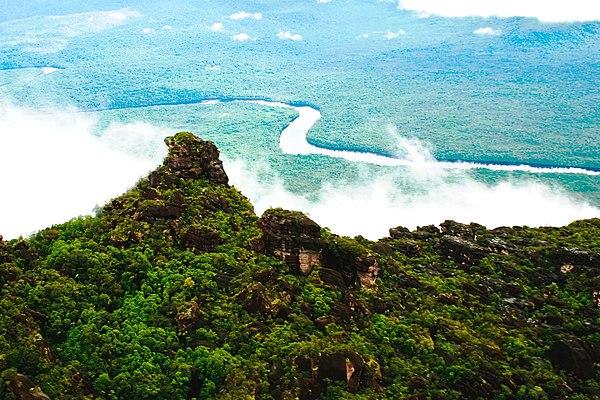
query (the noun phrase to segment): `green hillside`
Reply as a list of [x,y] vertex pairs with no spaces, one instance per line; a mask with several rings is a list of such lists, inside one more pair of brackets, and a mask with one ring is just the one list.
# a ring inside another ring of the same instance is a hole
[[41,231],[29,238],[0,242],[0,399],[479,399],[600,399],[600,219],[579,221],[560,228],[507,227],[490,230],[476,224],[464,225],[450,221],[409,231],[400,227],[391,229],[390,236],[374,243],[363,238],[338,237],[300,213],[273,208],[259,218],[248,200],[229,184],[215,145],[185,132],[166,139],[169,152],[164,164],[128,192],[106,204],[94,217],[82,217]]

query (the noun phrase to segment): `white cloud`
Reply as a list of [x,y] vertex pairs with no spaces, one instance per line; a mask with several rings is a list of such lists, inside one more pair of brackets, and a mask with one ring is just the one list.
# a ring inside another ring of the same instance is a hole
[[476,30],[472,32],[477,35],[492,36],[498,36],[502,33],[498,30],[490,27],[484,27],[482,28],[476,29]]
[[574,0],[566,1],[558,0],[554,1],[542,0],[455,0],[451,1],[443,0],[398,0],[399,9],[414,10],[419,16],[438,15],[444,17],[498,17],[502,18],[517,17],[527,17],[536,18],[541,21],[558,23],[563,22],[600,21],[600,2],[593,0]]
[[303,38],[300,34],[293,34],[287,31],[279,31],[281,32],[277,33],[277,37],[280,39],[296,41],[300,41],[304,39]]
[[254,41],[255,39],[250,37],[247,33],[238,33],[240,34],[233,35],[232,38],[233,40],[243,42],[249,41]]
[[155,33],[155,30],[151,28],[144,28],[142,31],[142,33],[147,34],[151,34]]
[[22,235],[26,235],[54,224],[64,222],[79,215],[89,214],[96,205],[101,205],[113,196],[119,195],[155,166],[155,161],[133,157],[131,153],[140,154],[139,149],[148,146],[145,152],[154,151],[153,157],[159,160],[164,151],[162,140],[168,131],[145,124],[113,125],[105,132],[106,136],[99,140],[95,135],[97,121],[93,115],[64,111],[54,113],[34,111],[4,103],[0,105],[0,170],[7,172],[2,175],[2,195],[0,199],[0,233],[6,238],[13,238]]
[[163,26],[163,29],[166,30],[172,30],[174,29],[173,26],[169,25],[167,25]]
[[229,18],[233,20],[238,20],[249,19],[247,18],[258,20],[262,19],[263,15],[262,13],[250,13],[243,11],[242,11],[232,14],[231,14]]
[[331,2],[331,0],[317,0],[318,3],[327,3]]
[[206,71],[218,71],[222,68],[216,65],[207,65],[205,68]]
[[[362,235],[373,240],[387,236],[389,228],[403,226],[413,229],[419,226],[431,224],[437,225],[447,219],[452,219],[463,223],[476,222],[491,228],[502,226],[525,225],[534,226],[563,225],[577,219],[600,217],[600,210],[584,203],[579,202],[560,190],[532,181],[504,181],[491,185],[476,181],[463,171],[422,171],[417,168],[399,169],[397,173],[377,176],[356,176],[352,183],[337,182],[324,185],[315,200],[286,190],[280,178],[264,164],[250,165],[238,160],[225,159],[225,167],[231,183],[250,199],[259,215],[270,207],[281,207],[305,212],[318,223],[329,228],[335,233],[352,236]],[[271,176],[270,182],[264,175]]]
[[209,29],[214,32],[221,32],[224,30],[224,26],[223,24],[219,22],[216,22],[212,24]]
[[404,30],[401,29],[395,32],[391,31],[389,31],[385,34],[386,39],[390,40],[398,38],[406,33]]

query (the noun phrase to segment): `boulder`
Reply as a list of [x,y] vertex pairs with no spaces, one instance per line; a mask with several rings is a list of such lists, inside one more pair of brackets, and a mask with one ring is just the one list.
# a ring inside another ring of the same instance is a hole
[[409,257],[416,257],[420,256],[422,252],[420,244],[418,241],[410,239],[400,239],[395,241],[391,244],[394,249],[405,255]]
[[319,270],[319,276],[322,281],[333,286],[336,286],[340,288],[345,288],[346,284],[343,277],[341,273],[333,269],[324,267]]
[[416,239],[427,240],[432,239],[438,237],[440,233],[440,231],[436,226],[432,225],[429,225],[425,226],[419,226],[416,230],[412,232],[413,237],[418,238]]
[[560,369],[570,372],[582,379],[589,379],[593,378],[595,374],[594,369],[595,363],[600,363],[600,346],[583,339],[575,338],[571,339],[562,339],[553,343],[547,353],[554,367]]
[[464,266],[469,266],[473,265],[478,261],[488,255],[488,250],[476,244],[461,238],[453,236],[444,235],[440,240],[439,244],[441,252],[443,255],[453,259],[458,264]]
[[321,259],[324,266],[339,272],[342,276],[346,287],[360,287],[367,290],[374,290],[376,287],[376,282],[381,270],[378,259],[356,240],[347,238],[343,238],[333,235],[328,244],[323,250]]
[[275,256],[285,261],[292,273],[301,274],[309,274],[315,266],[320,264],[320,257],[323,247],[323,241],[320,233],[321,227],[301,212],[283,210],[279,208],[266,210],[258,222],[259,227],[263,233],[263,247],[266,254]]
[[401,226],[397,226],[399,227],[391,228],[389,230],[389,234],[390,238],[395,239],[397,239],[412,238],[412,234],[409,229],[406,228]]
[[281,283],[277,290],[273,287],[267,288],[262,283],[258,282],[243,289],[235,298],[237,303],[241,305],[248,313],[255,314],[269,315],[274,318],[280,318],[284,319],[288,318],[292,311],[290,305],[293,299],[293,288],[289,287],[282,287]]
[[445,220],[440,226],[442,233],[452,236],[458,237],[467,240],[474,241],[476,238],[478,233],[487,230],[483,225],[472,223],[468,225],[460,223],[450,220]]
[[576,248],[559,247],[554,254],[554,261],[561,265],[582,266],[590,267],[595,269],[600,267],[600,253]]
[[141,210],[139,216],[143,219],[174,219],[178,217],[184,211],[179,205],[171,204],[165,204],[159,201],[149,201]]
[[362,288],[368,290],[372,290],[376,289],[376,280],[379,275],[380,271],[380,267],[377,259],[373,255],[369,253],[364,259],[359,258],[356,263],[357,274],[359,283]]

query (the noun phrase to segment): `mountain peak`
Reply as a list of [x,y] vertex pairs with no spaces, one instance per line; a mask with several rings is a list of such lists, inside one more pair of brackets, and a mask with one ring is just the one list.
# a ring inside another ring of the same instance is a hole
[[228,183],[228,177],[224,170],[219,151],[217,147],[213,142],[203,140],[188,132],[180,132],[172,136],[168,137],[164,140],[168,148],[168,154],[164,164],[170,172],[179,177],[184,178],[194,178],[205,177],[213,183],[227,185]]

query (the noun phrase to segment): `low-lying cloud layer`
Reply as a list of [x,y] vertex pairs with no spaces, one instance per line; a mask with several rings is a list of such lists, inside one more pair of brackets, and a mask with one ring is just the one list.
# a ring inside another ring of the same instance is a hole
[[[490,185],[473,180],[467,171],[430,168],[420,165],[431,158],[426,146],[417,140],[398,137],[398,154],[415,162],[414,167],[400,166],[392,173],[374,175],[370,171],[351,178],[352,183],[336,182],[325,183],[311,198],[286,190],[277,172],[267,165],[249,164],[241,160],[224,160],[231,183],[251,199],[259,215],[268,207],[281,207],[305,211],[320,224],[339,234],[360,235],[374,239],[387,235],[388,228],[400,225],[411,228],[428,224],[438,224],[447,219],[454,219],[463,222],[475,221],[491,227],[503,225],[562,225],[579,218],[600,217],[600,210],[572,198],[569,194],[534,181],[506,181]],[[14,238],[90,212],[98,205],[123,192],[159,163],[166,151],[163,138],[173,133],[168,129],[141,122],[123,124],[114,122],[97,137],[98,124],[95,114],[71,112],[42,113],[6,104],[0,104],[0,169],[4,171],[0,201],[0,233],[6,238]]]
[[[72,113],[45,114],[5,104],[0,104],[0,168],[2,172],[2,195],[0,199],[0,234],[7,238],[25,235],[54,224],[64,222],[79,215],[89,214],[96,205],[100,205],[131,187],[139,177],[154,167],[153,162],[130,155],[135,152],[127,143],[129,136],[143,134],[149,137],[153,134],[164,136],[163,132],[157,133],[157,129],[147,125],[114,126],[110,128],[106,140],[100,140],[93,135],[96,121],[92,115]],[[141,140],[135,139],[136,146]]]
[[498,17],[502,18],[517,17],[528,17],[535,18],[543,22],[558,23],[593,21],[600,21],[600,2],[592,0],[551,1],[545,0],[458,0],[449,1],[444,0],[398,0],[399,9],[415,11],[419,15],[423,17],[434,15],[445,17]]
[[501,226],[526,225],[532,226],[563,225],[575,220],[600,216],[600,210],[572,199],[563,191],[532,181],[506,181],[491,185],[475,181],[462,171],[427,170],[400,168],[397,173],[378,176],[357,176],[351,184],[338,182],[325,185],[319,192],[317,200],[310,200],[306,197],[286,190],[281,179],[276,179],[267,185],[255,171],[273,175],[265,165],[248,165],[240,160],[226,160],[225,165],[231,183],[249,197],[259,215],[269,207],[281,207],[305,212],[318,223],[329,228],[335,233],[352,236],[360,235],[374,240],[388,235],[389,227],[402,226],[412,229],[429,224],[438,225],[448,218],[465,223],[476,222],[491,228]]

